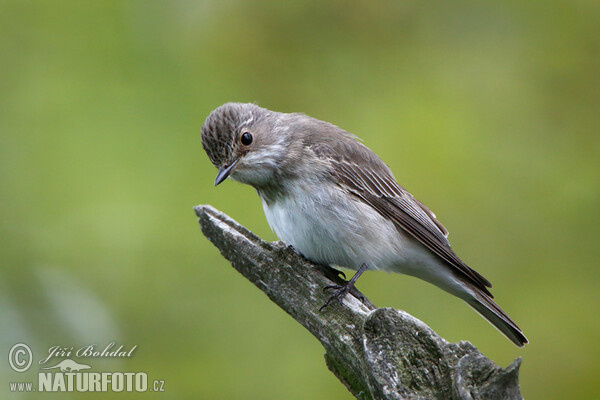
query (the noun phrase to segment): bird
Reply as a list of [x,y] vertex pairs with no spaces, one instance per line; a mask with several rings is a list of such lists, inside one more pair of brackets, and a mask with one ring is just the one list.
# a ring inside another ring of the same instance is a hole
[[520,348],[528,342],[521,329],[494,301],[489,281],[462,261],[451,248],[446,228],[440,223],[433,212],[397,183],[390,168],[356,136],[330,123],[316,119],[302,113],[283,113],[269,110],[252,103],[231,103],[221,105],[209,113],[201,129],[202,146],[213,165],[218,169],[215,186],[229,178],[254,187],[260,198],[268,224],[278,237],[310,261],[324,265],[341,267],[356,271],[355,275],[344,285],[331,285],[323,288],[334,292],[321,309],[325,308],[334,300],[341,300],[352,290],[357,279],[367,270],[383,270],[417,277],[463,300]]

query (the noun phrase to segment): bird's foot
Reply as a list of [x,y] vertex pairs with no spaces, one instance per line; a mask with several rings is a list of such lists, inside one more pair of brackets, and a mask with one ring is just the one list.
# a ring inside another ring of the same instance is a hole
[[[347,279],[345,273],[342,271],[332,267],[328,266],[326,266],[326,267],[331,269],[332,271],[333,272],[339,276],[341,276],[345,279]],[[328,285],[331,286],[339,286],[337,285]]]
[[364,300],[364,296],[354,287],[354,282],[349,282],[343,285],[328,285],[323,288],[323,291],[334,290],[333,294],[331,296],[323,305],[319,310],[320,312],[327,307],[332,301],[337,300],[341,302],[346,295],[350,293],[361,300]]
[[328,285],[323,288],[324,291],[331,289],[335,290],[331,297],[329,298],[319,310],[321,311],[325,308],[335,299],[341,302],[344,297],[350,292],[362,301],[364,301],[364,296],[358,292],[354,286],[356,281],[364,271],[368,268],[367,264],[362,264],[362,265],[351,279],[343,285]]

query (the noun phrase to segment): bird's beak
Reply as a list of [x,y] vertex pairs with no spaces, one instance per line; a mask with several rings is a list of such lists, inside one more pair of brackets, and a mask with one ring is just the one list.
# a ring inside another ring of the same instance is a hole
[[220,168],[219,169],[218,173],[215,180],[215,186],[216,186],[223,182],[230,174],[233,170],[239,159],[240,158],[238,158],[229,165],[225,165]]

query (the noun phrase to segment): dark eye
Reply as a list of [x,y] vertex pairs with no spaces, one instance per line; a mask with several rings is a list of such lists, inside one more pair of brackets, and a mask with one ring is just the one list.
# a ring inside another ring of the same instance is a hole
[[246,146],[247,146],[251,144],[253,139],[252,135],[248,132],[244,132],[241,137],[241,143]]

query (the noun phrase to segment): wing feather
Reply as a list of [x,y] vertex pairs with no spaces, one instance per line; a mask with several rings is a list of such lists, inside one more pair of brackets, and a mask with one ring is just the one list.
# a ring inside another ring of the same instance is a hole
[[331,172],[336,182],[358,198],[371,206],[383,216],[393,221],[397,227],[408,233],[438,256],[458,274],[489,296],[493,297],[487,288],[491,286],[490,282],[481,275],[469,267],[453,252],[447,239],[448,232],[436,218],[432,212],[396,182],[390,169],[369,149],[356,140],[345,138],[341,142],[329,141],[309,146],[315,155],[328,161],[332,167]]

